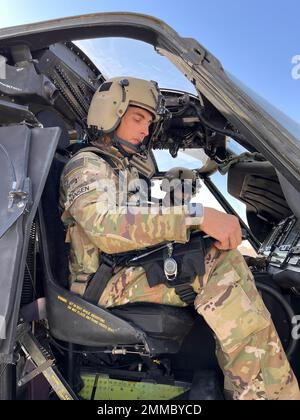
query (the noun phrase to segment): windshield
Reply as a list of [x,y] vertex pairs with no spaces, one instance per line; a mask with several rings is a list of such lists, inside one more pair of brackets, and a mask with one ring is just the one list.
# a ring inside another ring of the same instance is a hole
[[199,169],[204,166],[208,159],[208,157],[202,149],[187,149],[183,150],[179,150],[177,157],[173,158],[167,150],[153,150],[154,154],[157,165],[160,172],[164,172],[174,167],[184,167],[190,169]]
[[262,108],[276,120],[286,129],[300,142],[300,125],[266,100],[258,94],[248,87],[234,76],[228,72],[225,74],[253,100]]
[[173,64],[166,58],[158,54],[151,45],[144,42],[126,38],[101,38],[95,39],[73,41],[92,61],[99,69],[103,74],[106,79],[111,77],[122,76],[129,76],[153,80],[157,81],[160,87],[180,90],[190,93],[197,94],[195,88]]

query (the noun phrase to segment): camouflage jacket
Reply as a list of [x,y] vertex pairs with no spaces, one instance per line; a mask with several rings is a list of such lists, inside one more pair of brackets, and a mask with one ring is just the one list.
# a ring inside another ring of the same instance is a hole
[[[99,265],[101,257],[101,251],[111,254],[140,249],[167,241],[187,242],[189,238],[189,230],[186,226],[186,217],[183,211],[174,211],[167,214],[160,214],[156,211],[149,212],[149,208],[144,206],[138,186],[139,180],[138,171],[129,165],[127,160],[114,148],[110,147],[103,150],[112,157],[113,165],[97,154],[90,151],[83,151],[74,156],[66,165],[62,173],[60,189],[60,203],[62,210],[62,220],[67,228],[66,242],[70,242],[70,257],[69,261],[70,275],[70,289],[76,293],[83,294],[90,274],[95,273]],[[127,206],[128,201],[131,205]]]

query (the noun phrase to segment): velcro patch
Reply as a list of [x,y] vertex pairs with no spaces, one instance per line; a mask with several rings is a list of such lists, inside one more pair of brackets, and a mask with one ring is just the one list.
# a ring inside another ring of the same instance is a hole
[[97,182],[94,182],[87,185],[81,185],[80,187],[76,188],[71,191],[69,191],[67,195],[67,199],[65,205],[65,209],[67,210],[73,203],[77,198],[84,194],[94,190],[97,188]]
[[71,175],[74,170],[79,169],[84,167],[85,161],[84,157],[80,157],[80,158],[72,160],[67,164],[65,169],[64,172],[64,176],[65,178]]

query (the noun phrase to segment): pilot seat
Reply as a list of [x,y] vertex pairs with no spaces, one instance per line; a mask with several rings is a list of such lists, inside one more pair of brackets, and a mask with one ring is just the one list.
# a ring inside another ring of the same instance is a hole
[[[37,216],[39,248],[44,282],[44,291],[46,299],[46,309],[50,335],[59,348],[66,349],[64,362],[68,383],[74,388],[78,387],[78,357],[84,355],[87,360],[89,356],[95,353],[98,357],[92,368],[94,376],[105,365],[110,367],[105,372],[106,378],[111,377],[127,380],[136,380],[138,384],[145,379],[149,382],[171,386],[178,391],[169,398],[183,395],[197,399],[223,399],[219,384],[220,374],[214,353],[214,341],[210,330],[203,320],[199,320],[193,308],[189,307],[182,308],[151,303],[132,303],[108,309],[94,305],[68,290],[68,246],[65,242],[65,230],[60,218],[58,205],[59,183],[62,170],[67,160],[68,136],[64,123],[58,115],[50,111],[42,111],[38,117],[45,126],[61,126],[62,134],[50,170],[39,207]],[[199,352],[195,360],[202,359],[202,366],[198,360],[194,366],[190,363],[192,353],[201,346],[193,346],[200,336],[207,342],[203,342],[205,357]],[[126,356],[130,363],[129,371],[114,371],[114,366],[121,366],[120,358],[126,360]],[[179,383],[172,371],[173,366],[179,373]],[[91,374],[90,359],[88,363],[89,375]],[[203,334],[199,333],[199,328],[203,330]],[[193,376],[197,378],[193,385]],[[152,394],[154,399],[160,396]],[[196,369],[197,375],[193,375]],[[89,380],[92,376],[86,376]]]

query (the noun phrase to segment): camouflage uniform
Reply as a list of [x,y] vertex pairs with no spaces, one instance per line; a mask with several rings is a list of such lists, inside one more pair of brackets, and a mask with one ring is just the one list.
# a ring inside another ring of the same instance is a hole
[[[255,286],[253,277],[240,253],[236,250],[220,252],[214,246],[207,255],[205,260],[206,272],[203,278],[196,277],[193,283],[193,287],[196,293],[195,308],[204,318],[215,334],[218,360],[225,377],[225,388],[232,399],[299,399],[299,388],[268,312]],[[112,180],[117,192],[119,179],[110,164],[94,153],[90,152],[81,152],[67,164],[62,176],[61,191],[61,204],[64,210],[62,220],[68,226],[67,241],[71,243],[70,266],[70,289],[76,293],[83,294],[88,276],[97,270],[101,256],[101,250],[107,253],[115,253],[138,249],[165,241],[174,240],[185,244],[189,238],[189,229],[185,226],[185,214],[127,214],[121,205],[114,213],[110,211],[108,196],[111,192],[99,187],[99,182],[104,179]],[[144,271],[141,267],[119,269],[109,281],[99,301],[99,305],[109,307],[140,301],[179,306],[185,306],[173,289],[160,284],[150,289]],[[128,180],[137,179],[138,175],[133,168],[127,167]],[[109,152],[118,157],[122,157],[116,150],[110,148]]]

